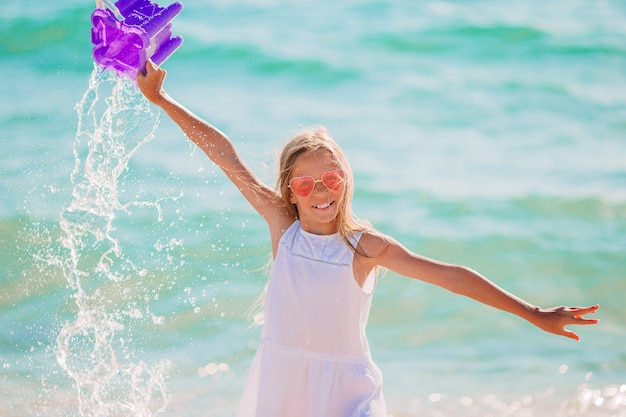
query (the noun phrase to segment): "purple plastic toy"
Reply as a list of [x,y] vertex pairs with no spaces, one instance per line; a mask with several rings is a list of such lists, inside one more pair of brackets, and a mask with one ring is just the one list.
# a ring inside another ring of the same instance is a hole
[[149,0],[118,0],[114,4],[109,0],[99,0],[91,16],[93,26],[91,32],[93,46],[93,56],[96,62],[102,67],[115,70],[119,74],[123,74],[134,80],[139,70],[145,71],[145,63],[149,57],[158,65],[162,63],[178,49],[184,40],[180,36],[172,37],[171,26],[171,21],[182,9],[182,3],[176,2],[165,8],[159,6]]

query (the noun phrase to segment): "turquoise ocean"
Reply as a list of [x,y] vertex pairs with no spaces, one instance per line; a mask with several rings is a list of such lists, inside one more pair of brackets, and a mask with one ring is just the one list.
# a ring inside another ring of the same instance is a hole
[[[172,29],[186,41],[166,63],[168,92],[228,134],[260,177],[273,184],[276,155],[287,138],[306,126],[325,125],[347,153],[356,176],[355,213],[419,254],[472,267],[513,293],[540,306],[600,304],[599,325],[577,328],[581,342],[547,334],[518,318],[425,284],[387,272],[377,283],[368,333],[374,359],[382,370],[389,412],[395,416],[482,417],[626,416],[626,4],[622,0],[524,1],[467,0],[369,1],[187,0]],[[270,252],[266,226],[219,171],[188,142],[176,126],[138,94],[131,81],[93,67],[89,30],[93,2],[21,0],[4,4],[0,24],[0,160],[0,416],[149,416],[232,417],[261,331],[246,314],[263,289]]]

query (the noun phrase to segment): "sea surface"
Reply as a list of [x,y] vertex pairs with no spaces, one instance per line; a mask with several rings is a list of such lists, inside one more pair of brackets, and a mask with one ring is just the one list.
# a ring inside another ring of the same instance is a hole
[[[173,33],[184,36],[184,44],[165,64],[169,94],[228,134],[257,175],[273,185],[278,150],[289,137],[306,126],[325,125],[347,153],[356,176],[355,212],[418,254],[469,266],[529,302],[542,306],[601,304],[598,326],[577,327],[581,342],[548,334],[520,319],[424,283],[388,272],[378,280],[368,331],[373,356],[382,371],[389,412],[395,416],[626,417],[626,4],[622,0],[522,1],[469,0],[371,1],[185,0],[183,12],[173,20]],[[93,1],[17,1],[4,4],[0,22],[0,317],[0,416],[163,416],[212,417],[233,416],[260,333],[247,314],[264,287],[270,252],[267,227],[220,172],[190,143],[170,120],[138,94],[132,81],[93,66],[89,30]]]

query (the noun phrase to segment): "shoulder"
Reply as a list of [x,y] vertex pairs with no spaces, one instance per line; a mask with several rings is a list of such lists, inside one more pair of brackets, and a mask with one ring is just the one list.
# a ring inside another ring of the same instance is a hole
[[384,254],[393,241],[389,236],[385,235],[374,229],[366,229],[363,233],[357,247],[357,252],[362,256],[369,258],[377,258]]
[[[385,255],[387,253],[392,241],[389,237],[371,228],[368,228],[361,232],[361,236],[355,249],[354,259],[355,265],[355,275],[365,277],[369,275],[371,271],[378,270],[382,266]],[[362,271],[360,274],[358,271]]]

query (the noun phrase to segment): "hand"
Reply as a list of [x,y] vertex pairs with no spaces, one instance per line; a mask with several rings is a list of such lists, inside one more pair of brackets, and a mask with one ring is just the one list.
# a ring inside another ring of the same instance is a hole
[[546,331],[551,333],[568,337],[578,341],[581,339],[575,332],[565,329],[565,326],[574,324],[583,325],[596,324],[600,320],[587,318],[583,317],[588,314],[593,314],[599,309],[599,305],[595,305],[587,308],[579,307],[565,307],[563,306],[537,310],[538,317],[536,325]]
[[144,96],[150,101],[156,104],[160,100],[164,98],[166,94],[163,88],[163,83],[166,77],[167,72],[152,62],[149,58],[146,63],[146,73],[139,71],[136,78],[137,86]]

